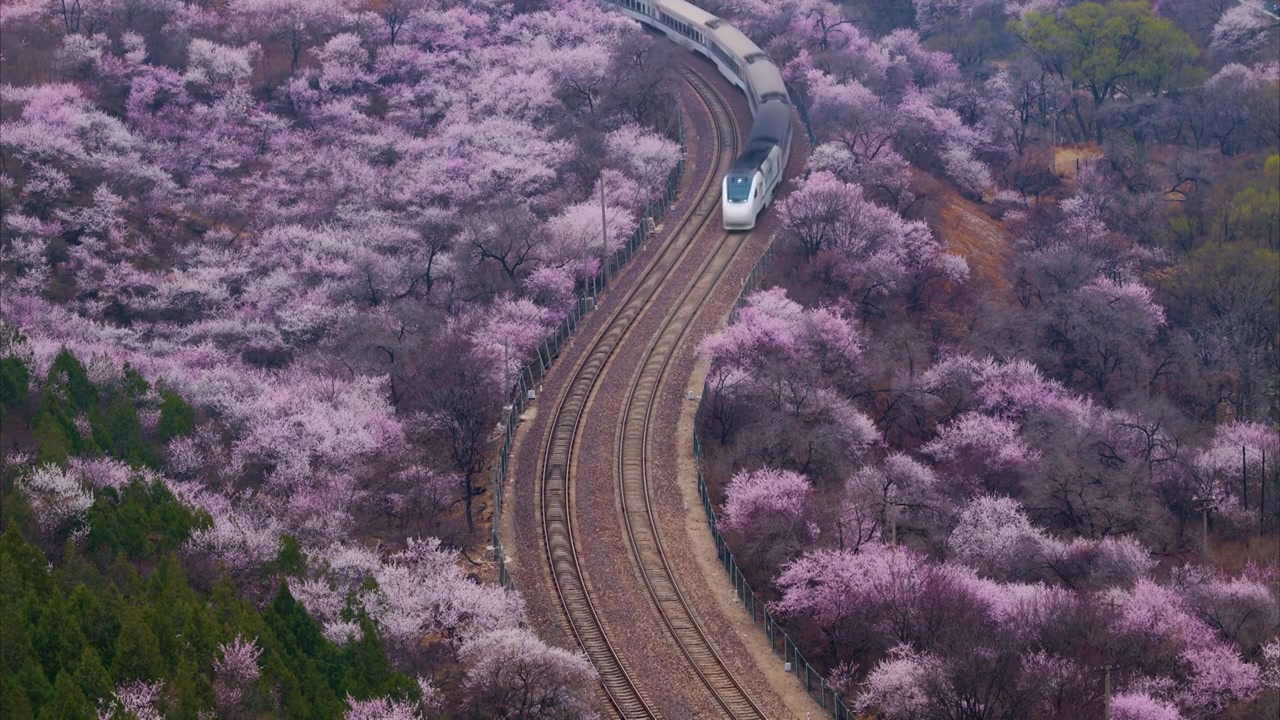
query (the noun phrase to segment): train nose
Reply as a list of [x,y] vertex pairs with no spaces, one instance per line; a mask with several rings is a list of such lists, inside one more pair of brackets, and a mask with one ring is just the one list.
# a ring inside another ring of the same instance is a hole
[[733,230],[738,229],[752,229],[755,224],[755,215],[753,205],[749,203],[734,203],[722,202],[723,222],[725,229]]

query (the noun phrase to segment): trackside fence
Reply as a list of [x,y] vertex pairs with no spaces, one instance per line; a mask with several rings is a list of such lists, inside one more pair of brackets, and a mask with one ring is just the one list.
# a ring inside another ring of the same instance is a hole
[[[823,675],[806,660],[795,643],[767,608],[766,604],[751,588],[718,528],[714,506],[702,472],[702,448],[695,421],[693,446],[697,470],[697,488],[716,548],[718,558],[728,574],[738,599],[757,625],[762,627],[774,652],[780,655],[788,672],[794,672],[810,696],[837,720],[853,720],[855,716],[840,693],[830,686]],[[742,291],[730,315],[731,322],[746,302],[746,297],[757,288],[761,279],[773,262],[777,247],[772,244],[758,262],[744,282]],[[698,410],[700,418],[710,389],[705,383]]]
[[808,139],[811,147],[816,146],[816,137],[813,129],[808,111],[807,105],[801,93],[790,83],[786,83],[786,88],[793,105],[802,121],[805,127]]
[[546,337],[536,348],[537,359],[522,366],[507,393],[509,401],[504,410],[506,415],[500,426],[503,434],[502,447],[493,469],[492,483],[494,509],[492,515],[492,547],[500,584],[507,589],[514,589],[514,584],[506,566],[506,559],[500,536],[500,527],[505,486],[508,476],[511,447],[520,416],[529,402],[535,399],[538,385],[586,314],[594,308],[597,296],[636,253],[642,243],[654,230],[658,221],[674,203],[685,164],[683,154],[686,148],[682,111],[677,104],[674,119],[674,129],[669,132],[678,138],[683,156],[668,175],[662,196],[651,205],[626,243],[603,260],[600,272],[584,279],[580,294],[571,310],[554,332]]

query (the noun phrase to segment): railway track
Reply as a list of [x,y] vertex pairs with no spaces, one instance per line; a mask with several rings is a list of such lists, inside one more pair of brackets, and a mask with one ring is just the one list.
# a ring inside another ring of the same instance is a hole
[[617,432],[617,473],[624,520],[633,557],[639,568],[649,594],[668,629],[695,671],[723,709],[733,718],[764,718],[765,714],[729,670],[700,624],[676,582],[661,541],[651,501],[652,493],[649,471],[648,442],[661,380],[699,309],[709,297],[726,270],[745,244],[745,235],[726,234],[718,245],[719,251],[709,257],[699,270],[696,281],[687,287],[678,304],[664,320],[662,328],[646,349],[644,359],[631,381]]
[[[651,702],[636,685],[630,671],[610,641],[581,568],[573,515],[575,441],[589,400],[605,368],[639,316],[646,310],[676,269],[698,245],[692,241],[714,221],[718,193],[709,192],[732,163],[738,142],[737,128],[726,102],[691,70],[684,77],[713,116],[718,154],[715,169],[697,189],[698,203],[681,217],[673,234],[574,367],[569,384],[552,416],[551,429],[541,457],[542,528],[553,581],[568,625],[595,666],[611,705],[624,718],[659,717]],[[745,242],[746,236],[722,234],[713,252],[704,261],[645,352],[645,357],[632,381],[618,432],[618,471],[627,533],[634,561],[644,579],[648,593],[674,640],[718,703],[733,717],[765,717],[725,666],[677,588],[664,553],[649,502],[649,481],[646,468],[647,423],[653,412],[658,381],[701,304]]]

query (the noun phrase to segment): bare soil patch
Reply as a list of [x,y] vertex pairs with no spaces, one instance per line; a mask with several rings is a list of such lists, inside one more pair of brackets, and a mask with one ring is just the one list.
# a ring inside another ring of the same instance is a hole
[[917,193],[925,198],[922,213],[924,219],[946,245],[949,252],[962,256],[969,263],[973,278],[1001,292],[1008,291],[1010,286],[1004,268],[1011,254],[1011,239],[1003,223],[990,214],[994,209],[977,203],[961,195],[953,186],[930,175],[913,169],[913,185]]
[[1054,149],[1054,171],[1057,176],[1068,183],[1073,183],[1079,171],[1085,164],[1103,157],[1103,150],[1096,143],[1084,143],[1059,146]]

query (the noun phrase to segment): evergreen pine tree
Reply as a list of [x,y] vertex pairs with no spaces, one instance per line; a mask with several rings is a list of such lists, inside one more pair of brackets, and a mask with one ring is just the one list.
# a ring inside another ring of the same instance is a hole
[[65,389],[67,399],[75,411],[86,411],[98,403],[98,390],[89,378],[85,366],[68,350],[64,347],[55,358],[48,373],[48,385]]
[[115,643],[120,633],[123,616],[124,601],[114,586],[106,583],[100,592],[94,592],[84,585],[77,586],[68,597],[68,606],[72,615],[78,618],[83,632],[89,645],[93,647],[104,665],[109,666],[114,656]]
[[137,400],[143,398],[150,389],[150,385],[142,375],[134,368],[130,364],[126,363],[123,369],[121,388],[121,392],[127,397],[133,400]]
[[117,684],[136,679],[151,681],[163,678],[165,665],[161,652],[159,640],[143,619],[141,612],[136,609],[130,609],[126,614],[116,646],[116,651],[111,667],[111,676]]
[[288,534],[282,534],[279,541],[279,550],[274,563],[274,570],[281,575],[293,577],[300,576],[305,572],[306,566],[305,558],[300,545],[297,540]]
[[40,720],[96,720],[96,711],[68,672],[59,672],[55,681],[52,700],[42,707],[38,716]]
[[103,664],[97,651],[91,646],[87,646],[82,652],[79,664],[75,672],[75,682],[87,698],[93,703],[110,697],[113,691],[113,687],[109,673]]
[[343,649],[341,665],[345,671],[346,676],[343,689],[352,696],[358,699],[366,699],[385,694],[391,678],[385,651],[382,646],[374,623],[366,616],[362,614],[360,618],[361,639]]
[[25,407],[28,399],[29,389],[29,373],[25,365],[18,359],[14,357],[0,358],[0,417],[9,412],[19,410]]
[[36,460],[38,464],[52,463],[59,464],[64,464],[72,453],[73,445],[61,424],[52,413],[41,411],[38,415],[34,432],[36,447]]
[[86,644],[86,640],[78,624],[68,615],[66,599],[62,590],[55,585],[51,593],[41,598],[36,607],[38,618],[31,630],[32,645],[47,677],[56,677],[60,670],[74,668]]
[[[11,717],[31,717],[35,709],[53,692],[38,662],[27,631],[24,614],[20,612],[16,603],[4,598],[0,603],[0,703],[3,707],[6,720]],[[0,583],[5,579],[5,573],[0,573]]]
[[177,394],[166,389],[161,391],[162,400],[161,405],[161,415],[157,430],[160,441],[166,443],[174,438],[187,435],[193,431],[195,426],[195,413],[193,408]]
[[34,716],[32,706],[20,677],[0,675],[0,709],[2,709],[5,720],[31,720]]

